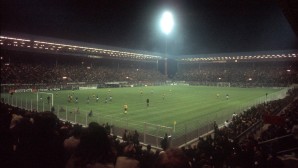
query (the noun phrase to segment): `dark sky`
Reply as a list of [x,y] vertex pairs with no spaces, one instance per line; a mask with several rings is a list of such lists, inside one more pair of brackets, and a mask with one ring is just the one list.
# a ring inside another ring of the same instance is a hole
[[165,35],[160,32],[159,25],[159,17],[166,8],[174,13],[175,25],[173,32],[168,36],[168,52],[173,55],[188,54],[256,51],[271,50],[298,49],[297,39],[286,19],[277,5],[271,0],[180,0],[172,1],[150,0],[1,0],[1,30],[31,34],[99,44],[134,49],[144,50],[163,53],[165,49]]

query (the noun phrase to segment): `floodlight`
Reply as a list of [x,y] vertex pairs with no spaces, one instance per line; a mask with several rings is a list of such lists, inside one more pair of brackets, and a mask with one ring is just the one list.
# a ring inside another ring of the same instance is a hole
[[174,25],[174,21],[173,16],[169,11],[165,11],[167,12],[164,12],[160,21],[160,25],[163,32],[164,33],[167,35],[172,31]]

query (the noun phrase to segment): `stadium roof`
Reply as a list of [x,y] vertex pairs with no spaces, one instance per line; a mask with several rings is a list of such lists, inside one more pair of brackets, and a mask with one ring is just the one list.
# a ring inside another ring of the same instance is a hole
[[294,60],[298,61],[298,50],[287,50],[283,51],[268,51],[250,52],[230,53],[215,54],[203,55],[199,55],[201,56],[195,55],[195,57],[189,57],[181,58],[180,61],[185,63],[202,62],[215,62],[219,63],[232,62],[239,62],[260,61],[268,61],[277,60],[281,61],[290,60],[290,61]]
[[168,53],[175,56],[186,55],[220,53],[297,49],[298,47],[297,37],[294,32],[297,21],[295,14],[297,14],[297,0],[291,0],[284,1],[268,0],[190,0],[184,1],[162,0],[152,0],[148,1],[130,0],[129,1],[117,0],[86,1],[34,0],[27,1],[21,0],[12,0],[10,1],[1,1],[1,31],[10,31],[71,40],[87,42],[93,44],[104,44],[108,46],[114,46],[133,49],[143,51],[150,51],[154,53],[164,53],[165,49],[165,37],[159,29],[158,22],[162,12],[166,9],[171,10],[174,16],[175,24],[173,31],[168,38]]
[[[55,54],[64,55],[69,55],[86,57],[93,58],[104,58],[127,59],[134,60],[155,61],[161,59],[163,59],[163,55],[159,53],[153,53],[145,51],[136,50],[132,50],[108,46],[66,40],[46,37],[30,35],[26,34],[20,34],[9,32],[2,32],[3,35],[0,36],[0,41],[1,49],[15,50],[24,51]],[[176,59],[182,62],[229,62],[245,61],[264,60],[273,60],[277,59],[288,60],[297,60],[298,56],[298,50],[282,50],[278,51],[268,51],[227,53],[211,54],[182,55]]]
[[44,52],[63,55],[64,54],[97,58],[107,57],[112,58],[122,58],[139,60],[152,60],[161,59],[162,55],[158,53],[155,53],[144,51],[127,49],[123,48],[95,44],[75,41],[47,37],[24,34],[9,32],[1,32],[0,40],[0,44],[2,49],[18,50],[29,51],[34,51],[38,50],[40,52]]

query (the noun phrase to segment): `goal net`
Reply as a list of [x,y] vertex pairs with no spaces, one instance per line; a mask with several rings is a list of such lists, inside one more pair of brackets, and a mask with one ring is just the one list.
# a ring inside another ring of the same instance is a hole
[[44,104],[48,104],[50,106],[48,107],[53,107],[54,105],[54,95],[53,93],[41,92],[37,92],[37,98],[36,96],[37,104],[37,110],[38,112],[38,107],[42,105],[42,108],[44,112]]
[[217,87],[230,87],[230,82],[217,82]]

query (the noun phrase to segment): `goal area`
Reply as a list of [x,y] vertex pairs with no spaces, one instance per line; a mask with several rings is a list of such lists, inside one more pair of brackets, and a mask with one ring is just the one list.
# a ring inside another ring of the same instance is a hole
[[230,87],[230,82],[217,82],[217,87]]
[[[50,105],[50,107],[53,107],[54,105],[54,95],[53,93],[41,92],[37,92],[36,100],[37,102],[37,108],[38,108],[38,104],[44,104],[44,102],[48,102]],[[36,110],[38,111],[38,109]]]

